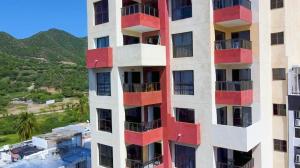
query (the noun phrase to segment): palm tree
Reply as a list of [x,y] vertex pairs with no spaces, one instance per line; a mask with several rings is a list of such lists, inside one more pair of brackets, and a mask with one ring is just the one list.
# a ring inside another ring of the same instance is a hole
[[36,127],[36,119],[33,113],[23,112],[20,114],[19,115],[17,123],[17,131],[18,135],[21,140],[27,140],[32,137],[33,131]]

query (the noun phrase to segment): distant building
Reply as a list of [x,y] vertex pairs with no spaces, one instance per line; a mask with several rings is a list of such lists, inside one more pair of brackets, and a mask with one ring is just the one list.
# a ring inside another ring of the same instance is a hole
[[40,135],[33,137],[31,141],[28,141],[15,145],[8,149],[7,148],[2,150],[0,148],[0,167],[11,168],[91,168],[90,135],[90,130],[88,124],[78,124],[76,125],[71,125],[64,127],[53,129],[51,133]]

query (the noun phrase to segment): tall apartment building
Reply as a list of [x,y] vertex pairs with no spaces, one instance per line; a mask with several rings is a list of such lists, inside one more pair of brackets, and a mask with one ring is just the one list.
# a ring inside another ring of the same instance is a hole
[[288,128],[289,150],[288,148],[289,156],[289,162],[290,168],[299,168],[300,166],[300,68],[298,65],[297,67],[293,67],[289,70],[288,87],[288,118],[288,123],[289,123]]
[[87,67],[89,71],[89,93],[92,130],[92,168],[104,167],[117,168],[174,168],[285,168],[295,165],[295,155],[288,155],[287,150],[297,152],[297,148],[288,145],[288,118],[286,114],[286,108],[288,92],[287,71],[295,65],[300,65],[300,35],[295,33],[300,27],[300,1],[293,0],[127,0],[87,0],[88,16],[88,38]]

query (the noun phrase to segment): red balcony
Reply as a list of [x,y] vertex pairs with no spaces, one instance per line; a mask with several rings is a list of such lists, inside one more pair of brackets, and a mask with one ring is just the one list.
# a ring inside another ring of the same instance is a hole
[[169,122],[168,128],[168,132],[169,140],[175,141],[175,142],[193,145],[200,145],[201,140],[200,139],[200,124],[196,124],[190,123],[180,122],[176,121],[174,117],[169,116],[169,119],[168,124]]
[[90,69],[91,68],[110,68],[113,66],[112,55],[112,48],[108,47],[109,48],[101,48],[90,50],[87,51],[86,56],[86,67]]
[[251,2],[248,0],[241,0],[236,2],[232,0],[215,0],[214,3],[214,23],[224,27],[231,27],[249,25],[252,23],[252,19]]
[[122,28],[128,30],[142,33],[144,32],[155,31],[160,29],[160,20],[158,16],[158,10],[149,6],[144,5],[140,4],[137,4],[128,6],[122,8]]
[[160,88],[159,83],[147,83],[143,84],[124,84],[123,88],[124,88],[123,98],[124,100],[124,105],[129,106],[143,106],[156,104],[160,104],[162,101],[162,93],[160,90]]
[[215,41],[215,64],[252,64],[253,60],[252,55],[252,46],[250,41],[238,39],[233,39],[229,40]]
[[[163,130],[161,126],[160,120],[157,121],[159,121],[159,125],[156,120],[155,123],[151,125],[152,124],[136,123],[132,123],[126,122],[125,125],[125,140],[126,144],[132,144],[141,146],[145,146],[155,142],[161,141],[163,137]],[[153,126],[154,127],[149,127],[149,126]]]
[[252,81],[239,81],[235,82],[216,82],[216,88],[217,90],[215,95],[216,99],[216,104],[233,105],[237,105],[244,106],[249,105],[253,103],[253,96]]

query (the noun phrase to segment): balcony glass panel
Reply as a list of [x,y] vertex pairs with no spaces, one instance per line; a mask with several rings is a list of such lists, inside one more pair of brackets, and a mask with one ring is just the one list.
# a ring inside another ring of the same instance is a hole
[[215,49],[217,50],[234,49],[252,49],[252,42],[248,40],[242,39],[231,39],[227,40],[219,40],[215,42]]
[[141,84],[123,84],[123,91],[126,92],[146,92],[159,91],[160,89],[160,83],[145,83]]
[[239,5],[242,6],[247,7],[245,8],[251,9],[251,1],[249,0],[214,0],[214,10],[219,9],[235,6]]
[[216,84],[216,90],[221,91],[237,91],[252,90],[253,88],[253,82],[251,81],[217,81]]
[[160,16],[158,14],[158,9],[155,8],[149,5],[141,4],[136,4],[132,5],[126,6],[122,8],[122,16],[133,15],[131,14],[142,13],[148,15],[154,16],[156,17]]
[[160,120],[156,120],[148,122],[139,122],[141,123],[135,122],[130,122],[126,121],[125,124],[125,129],[128,130],[136,132],[144,132],[158,128],[162,127],[161,126],[161,120],[159,119]]

